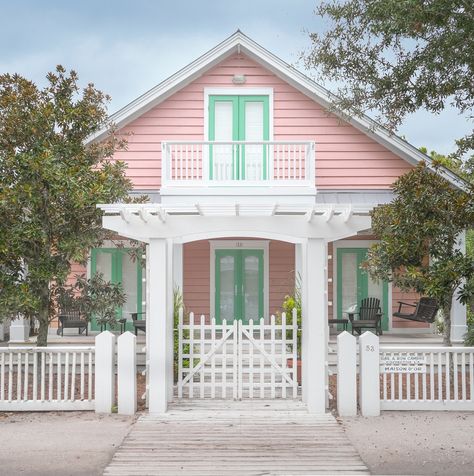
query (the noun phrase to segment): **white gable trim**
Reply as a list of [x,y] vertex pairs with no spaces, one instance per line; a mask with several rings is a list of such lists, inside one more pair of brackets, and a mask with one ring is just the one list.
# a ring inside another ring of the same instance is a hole
[[[185,86],[201,76],[207,71],[235,52],[242,52],[306,95],[327,109],[331,110],[335,95],[306,76],[258,44],[238,30],[234,34],[200,57],[118,111],[109,118],[119,128],[124,126],[154,107]],[[426,162],[429,167],[432,163],[430,157],[424,154],[406,141],[395,135],[367,116],[349,118],[335,111],[331,111],[409,163],[415,165],[422,161]],[[442,175],[453,184],[460,187],[464,187],[465,183],[459,176],[447,169],[443,168]],[[101,140],[108,134],[105,128],[90,136],[88,142]]]

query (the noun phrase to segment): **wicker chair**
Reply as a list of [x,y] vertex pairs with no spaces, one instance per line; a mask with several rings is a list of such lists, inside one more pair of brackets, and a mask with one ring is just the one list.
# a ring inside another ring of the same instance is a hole
[[[352,328],[352,335],[356,332],[361,335],[363,329],[374,328],[377,335],[382,335],[382,327],[381,323],[382,319],[382,313],[380,305],[380,299],[372,297],[369,297],[362,300],[358,312],[348,313],[349,320]],[[357,319],[354,317],[358,315]]]

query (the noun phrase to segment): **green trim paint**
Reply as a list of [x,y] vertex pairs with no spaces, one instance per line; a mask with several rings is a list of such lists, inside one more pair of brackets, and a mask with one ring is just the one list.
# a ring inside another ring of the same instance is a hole
[[[97,271],[97,254],[102,253],[111,254],[111,270],[110,279],[112,283],[122,283],[123,274],[122,263],[124,256],[128,256],[130,249],[128,248],[95,248],[91,250],[91,275],[93,276]],[[142,298],[143,284],[142,282],[143,270],[138,259],[136,263],[137,270],[136,291],[137,298],[136,307],[138,313],[142,313]],[[94,318],[91,321],[91,330],[95,331],[101,329]],[[116,309],[117,319],[123,318],[123,310],[121,307]],[[131,322],[126,322],[126,330],[134,331],[134,328]],[[138,319],[143,317],[139,314]],[[131,316],[125,316],[127,319]]]
[[[342,266],[342,260],[343,254],[356,254],[356,265],[357,301],[358,305],[364,298],[368,297],[368,291],[369,275],[359,267],[367,258],[368,248],[338,248],[337,251],[337,311],[337,318],[342,318],[343,311],[342,306],[342,289],[343,285],[342,280],[343,271]],[[383,314],[382,319],[382,329],[387,332],[389,325],[388,294],[388,282],[382,282],[382,310]],[[342,331],[342,326],[337,327]]]
[[221,271],[221,259],[225,257],[232,257],[234,264],[234,286],[233,315],[235,319],[242,320],[247,323],[248,319],[244,316],[245,302],[245,296],[243,291],[245,287],[245,259],[250,256],[258,258],[258,312],[260,317],[263,317],[264,305],[264,250],[252,250],[220,249],[215,251],[215,312],[216,322],[221,323],[220,309],[221,281],[220,283]]
[[[228,102],[232,103],[232,141],[245,141],[245,119],[246,104],[250,102],[261,102],[263,105],[263,136],[262,140],[268,141],[270,136],[269,121],[269,97],[266,95],[211,95],[209,98],[209,141],[215,141],[215,104],[218,102]],[[236,153],[233,157],[233,180],[245,180],[245,145],[240,145],[235,148]],[[268,179],[268,159],[266,156],[266,151],[264,148],[262,158],[263,178]],[[213,180],[213,162],[212,145],[209,149],[209,179]]]

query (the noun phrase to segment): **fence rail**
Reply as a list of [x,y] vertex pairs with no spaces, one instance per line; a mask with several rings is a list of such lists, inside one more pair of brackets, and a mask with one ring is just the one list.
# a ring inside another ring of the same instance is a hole
[[262,141],[258,142],[246,141],[213,142],[205,141],[182,141],[178,142],[162,142],[163,185],[186,185],[191,186],[214,185],[229,185],[233,186],[252,185],[300,185],[307,183],[314,186],[314,142],[302,141]]
[[94,364],[95,346],[78,346],[76,347],[18,347],[0,348],[0,411],[31,411],[54,410],[94,410]]
[[381,379],[380,394],[382,410],[474,410],[474,347],[430,347],[396,346],[380,346],[380,353],[381,363],[388,360],[394,362],[398,359],[405,361],[412,361],[420,364],[414,366],[411,371],[399,371],[395,368],[385,368],[381,364]]

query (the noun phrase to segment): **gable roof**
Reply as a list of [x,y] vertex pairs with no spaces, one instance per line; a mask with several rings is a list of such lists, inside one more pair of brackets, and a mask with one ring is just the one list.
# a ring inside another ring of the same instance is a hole
[[[109,117],[110,121],[120,128],[125,126],[175,93],[233,54],[241,52],[246,55],[307,96],[345,121],[349,123],[412,165],[416,165],[423,160],[428,166],[432,166],[431,158],[403,139],[393,134],[381,125],[366,115],[354,117],[348,117],[333,108],[335,95],[258,44],[239,30],[236,32],[216,46],[118,111]],[[443,167],[441,171],[443,176],[456,186],[463,188],[465,184],[464,180],[449,169]],[[91,136],[87,142],[98,141],[106,137],[108,128],[104,128]]]

